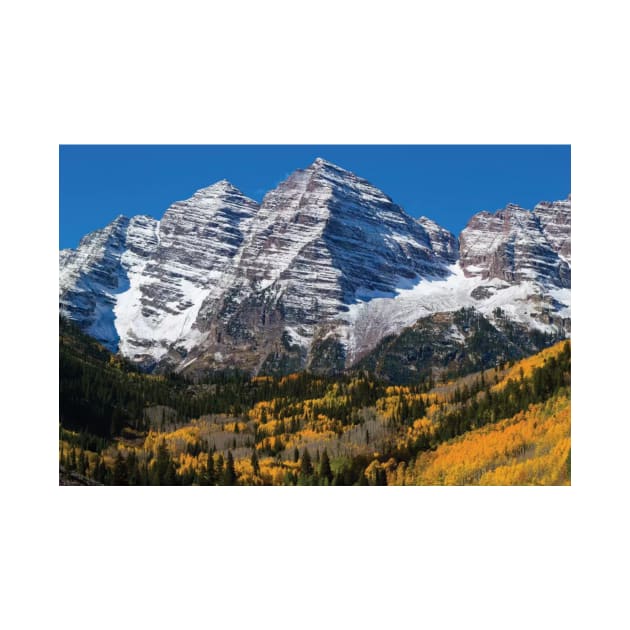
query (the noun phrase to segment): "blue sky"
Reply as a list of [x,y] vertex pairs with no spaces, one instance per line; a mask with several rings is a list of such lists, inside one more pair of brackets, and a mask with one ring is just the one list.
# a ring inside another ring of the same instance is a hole
[[570,192],[570,145],[310,145],[61,145],[60,150],[60,248],[75,247],[82,236],[107,224],[118,215],[147,214],[159,219],[172,202],[190,197],[196,190],[226,178],[247,195],[258,201],[293,171],[307,166],[317,157],[322,157],[364,177],[382,190],[414,217],[425,215],[458,235],[474,213],[483,210],[495,211],[512,201],[530,209],[540,200],[564,199]]

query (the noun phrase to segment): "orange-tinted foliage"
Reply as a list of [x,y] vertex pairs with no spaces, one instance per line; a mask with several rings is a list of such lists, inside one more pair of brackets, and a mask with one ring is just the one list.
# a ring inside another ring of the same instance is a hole
[[404,479],[406,484],[433,485],[484,485],[537,484],[554,485],[570,483],[569,470],[570,438],[570,400],[565,396],[556,396],[544,404],[532,405],[527,411],[518,413],[512,418],[471,431],[456,439],[441,445],[433,452],[422,453],[408,469]]

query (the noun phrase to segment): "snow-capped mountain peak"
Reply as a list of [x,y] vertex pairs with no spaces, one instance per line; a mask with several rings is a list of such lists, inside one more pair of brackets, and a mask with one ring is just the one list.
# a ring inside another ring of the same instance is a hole
[[570,319],[570,200],[539,203],[533,212],[511,203],[495,213],[484,211],[473,216],[459,239],[427,217],[412,218],[385,193],[366,180],[320,157],[311,164],[291,174],[258,204],[224,179],[196,191],[189,199],[172,203],[159,221],[149,216],[117,217],[110,224],[85,236],[76,249],[60,250],[60,312],[111,348],[148,367],[167,364],[181,370],[236,367],[252,371],[315,369],[324,356],[336,366],[348,366],[371,349],[384,335],[396,333],[423,316],[470,306],[491,317],[498,307],[521,325],[568,335]]
[[245,195],[227,179],[222,179],[206,187],[199,189],[194,193],[193,198],[212,198],[224,195],[239,195],[245,197]]

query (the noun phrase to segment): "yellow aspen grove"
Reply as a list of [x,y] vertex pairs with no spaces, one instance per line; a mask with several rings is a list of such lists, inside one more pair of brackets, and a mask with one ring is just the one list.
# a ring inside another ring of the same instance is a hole
[[557,396],[542,404],[531,405],[529,409],[503,421],[469,432],[456,439],[438,446],[434,452],[422,453],[407,471],[406,482],[410,484],[429,485],[562,485],[570,483],[567,464],[570,448],[570,400],[565,396]]

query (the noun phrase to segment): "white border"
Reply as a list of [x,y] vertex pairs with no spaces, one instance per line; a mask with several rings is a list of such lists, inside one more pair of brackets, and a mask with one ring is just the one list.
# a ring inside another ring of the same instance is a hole
[[[628,558],[625,479],[626,411],[618,396],[626,388],[625,351],[625,283],[619,277],[626,223],[625,194],[628,99],[621,60],[629,57],[624,21],[611,1],[583,10],[573,3],[534,0],[525,6],[494,2],[438,4],[321,2],[300,6],[289,2],[150,3],[113,0],[106,4],[29,2],[3,8],[3,57],[6,61],[3,166],[5,186],[3,272],[5,352],[3,366],[9,374],[3,462],[5,604],[2,627],[166,627],[206,624],[234,627],[395,627],[417,624],[431,628],[622,627],[628,618],[616,569],[625,570]],[[462,489],[263,489],[140,489],[64,489],[56,486],[56,405],[57,147],[60,143],[538,143],[573,144],[574,314],[574,455],[572,488]]]

